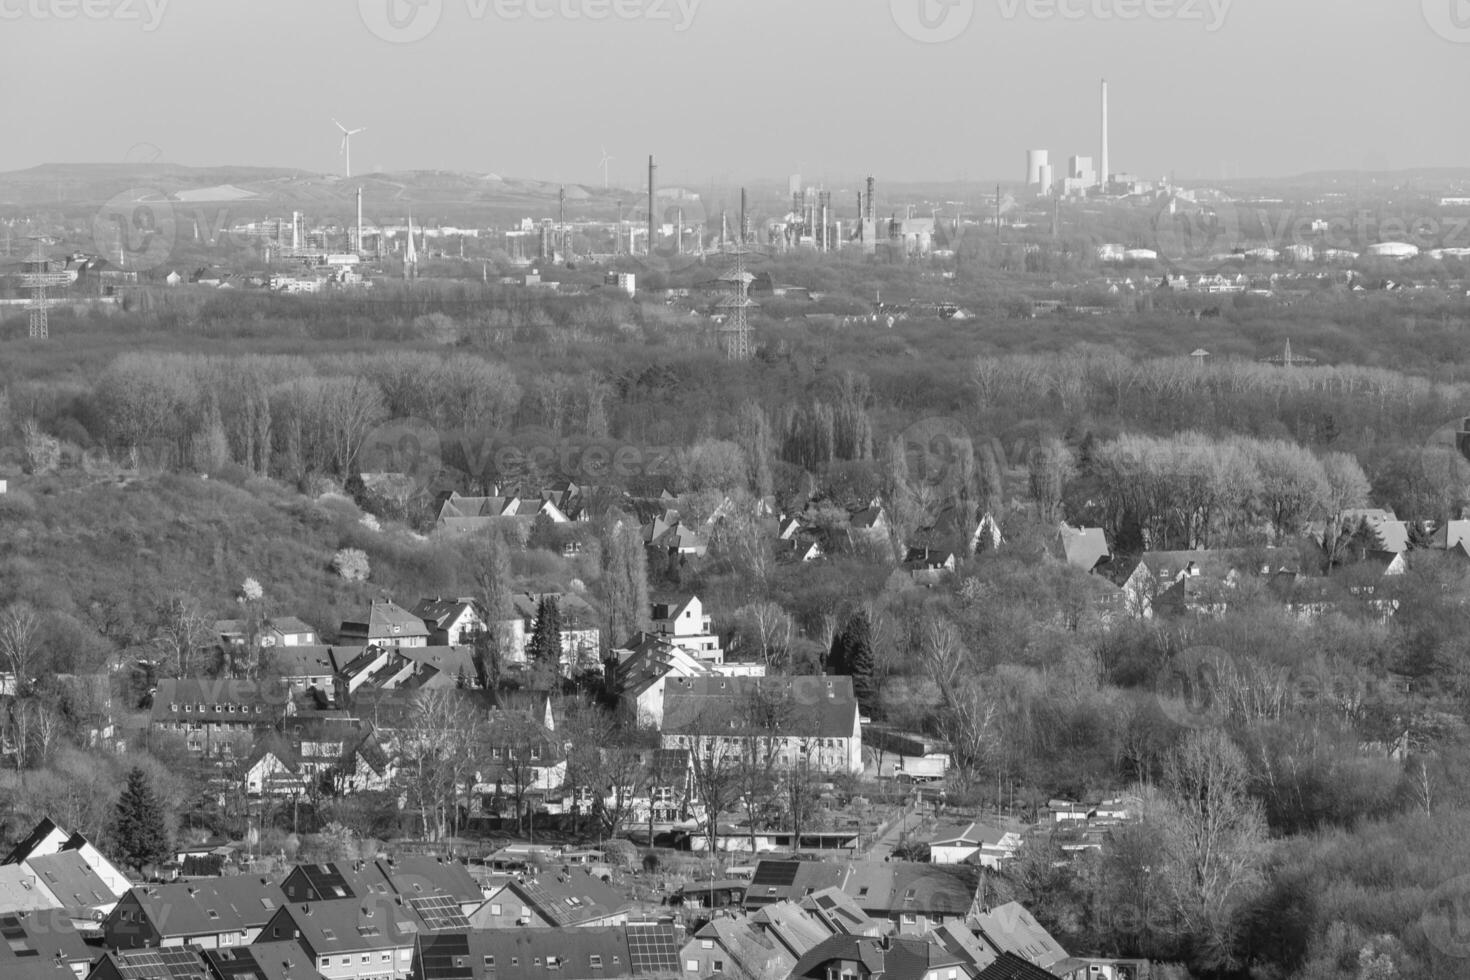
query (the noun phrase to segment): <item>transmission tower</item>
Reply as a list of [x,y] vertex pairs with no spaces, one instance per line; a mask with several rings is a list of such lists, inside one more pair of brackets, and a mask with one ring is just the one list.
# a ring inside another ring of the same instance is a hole
[[35,238],[33,250],[23,263],[19,278],[21,287],[30,291],[32,301],[28,304],[29,316],[29,336],[33,339],[47,339],[49,335],[48,311],[50,306],[47,291],[48,286],[64,286],[72,280],[68,273],[50,271],[50,260],[46,250],[48,239]]
[[731,360],[747,360],[754,354],[749,320],[750,312],[760,305],[749,298],[749,288],[755,277],[746,268],[746,258],[756,251],[742,244],[725,249],[724,253],[734,257],[734,267],[718,280],[731,286],[732,296],[716,305],[718,309],[725,311],[727,318],[719,330],[727,358]]

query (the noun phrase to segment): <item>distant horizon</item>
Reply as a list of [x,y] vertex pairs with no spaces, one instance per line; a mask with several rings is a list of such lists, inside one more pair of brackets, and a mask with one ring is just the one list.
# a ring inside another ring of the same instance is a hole
[[[1269,5],[1231,0],[831,0],[352,0],[331,4],[254,0],[249,5],[137,0],[29,0],[0,6],[9,47],[0,72],[8,108],[0,171],[24,170],[46,160],[126,161],[141,148],[165,161],[284,161],[286,169],[329,174],[346,168],[337,121],[354,130],[350,158],[357,172],[403,172],[414,167],[468,173],[533,174],[544,181],[598,186],[605,152],[614,184],[633,187],[650,150],[672,178],[732,183],[732,174],[798,173],[833,187],[871,172],[892,182],[1020,182],[1027,149],[1048,149],[1060,178],[1070,155],[1100,157],[1100,82],[1109,81],[1110,164],[1114,172],[1204,182],[1275,179],[1320,172],[1400,172],[1470,157],[1470,132],[1446,123],[1439,94],[1461,89],[1470,39],[1450,0],[1350,5],[1324,0]],[[1386,66],[1412,65],[1412,91],[1382,81]]]

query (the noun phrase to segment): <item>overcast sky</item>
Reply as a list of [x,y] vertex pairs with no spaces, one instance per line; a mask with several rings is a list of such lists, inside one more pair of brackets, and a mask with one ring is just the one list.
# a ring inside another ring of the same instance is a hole
[[1470,81],[1470,0],[648,0],[0,0],[0,170],[46,163],[154,158],[187,165],[243,164],[341,170],[334,118],[365,130],[353,143],[353,171],[443,168],[596,184],[602,146],[611,154],[614,184],[634,185],[649,152],[657,153],[667,179],[694,184],[714,176],[745,180],[796,172],[837,186],[869,171],[890,180],[1023,178],[1026,148],[1048,148],[1060,173],[1070,153],[1097,154],[1100,78],[1111,84],[1112,169],[1154,177],[1276,176],[1321,169],[1391,169],[1470,164],[1470,132],[1458,107]]

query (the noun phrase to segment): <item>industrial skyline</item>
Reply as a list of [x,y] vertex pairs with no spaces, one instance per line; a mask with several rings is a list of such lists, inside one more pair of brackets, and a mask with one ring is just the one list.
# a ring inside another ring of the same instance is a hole
[[[1345,5],[1326,0],[1272,6],[1217,2],[1219,29],[1187,19],[1032,16],[1030,3],[958,4],[974,17],[952,41],[923,43],[894,20],[907,0],[855,5],[833,1],[663,4],[690,19],[494,18],[494,4],[445,2],[438,28],[412,43],[388,43],[365,26],[363,10],[398,0],[312,6],[260,0],[246,17],[227,5],[165,5],[153,26],[117,19],[6,17],[5,31],[15,41],[0,69],[0,87],[13,93],[64,64],[69,91],[99,95],[75,99],[66,115],[30,100],[10,101],[0,170],[20,169],[51,161],[121,162],[141,142],[158,148],[158,162],[194,165],[260,165],[342,172],[338,141],[322,137],[322,117],[353,105],[355,173],[442,168],[595,185],[604,177],[596,149],[612,157],[611,186],[639,186],[638,162],[652,147],[682,173],[777,178],[798,158],[808,173],[847,173],[855,160],[895,181],[1010,178],[1016,146],[1073,147],[1074,136],[1095,125],[1097,79],[1107,77],[1114,92],[1111,139],[1129,155],[1109,163],[1142,174],[1176,173],[1181,179],[1287,175],[1316,170],[1450,166],[1470,157],[1470,134],[1443,124],[1433,103],[1371,81],[1377,65],[1412,63],[1416,91],[1453,91],[1462,82],[1465,48],[1436,31],[1420,4]],[[494,125],[467,125],[463,98],[488,62],[502,79],[536,75],[535,98],[496,82]],[[234,49],[259,51],[269,66],[248,86],[216,85],[222,38]],[[731,86],[714,83],[735,50],[790,70]],[[1326,51],[1354,82],[1351,100],[1325,93],[1319,62],[1298,57],[1303,50]],[[836,72],[809,54],[813,37],[854,64],[883,64],[883,72]],[[718,141],[679,136],[679,120],[723,119]],[[804,91],[813,95],[812,113],[762,111]],[[1285,93],[1311,103],[1311,113],[1261,112]],[[576,51],[576,73],[542,72],[546,60]],[[1241,72],[1242,49],[1271,72]],[[168,106],[165,112],[127,110],[145,101]],[[1362,119],[1374,119],[1373,138],[1363,139]],[[585,85],[588,78],[606,79],[607,91]]]

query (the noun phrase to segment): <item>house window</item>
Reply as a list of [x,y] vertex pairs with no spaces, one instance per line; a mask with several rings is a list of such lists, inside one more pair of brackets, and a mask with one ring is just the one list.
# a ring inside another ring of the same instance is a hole
[[724,965],[723,961],[719,959],[715,959],[713,962],[713,968],[715,972],[722,972],[724,969]]
[[329,957],[321,957],[320,960],[319,965],[321,969],[329,969],[331,964]]
[[371,958],[370,954],[362,954],[360,960],[361,964],[365,965],[371,963]]
[[705,950],[709,950],[713,948],[713,944],[712,940],[706,939],[701,940],[701,948]]
[[687,959],[685,969],[689,972],[693,972],[697,973],[699,970],[699,962],[695,959]]
[[589,964],[591,968],[602,968],[602,959],[600,955],[596,954],[592,954],[589,958]]
[[561,966],[559,957],[555,956],[547,956],[546,966],[548,970],[559,970]]
[[501,905],[497,903],[492,903],[490,907],[490,914],[493,916],[498,916],[502,914],[501,909]]
[[495,957],[492,955],[483,955],[483,965],[488,968],[494,968],[495,964]]
[[384,951],[386,952],[381,953],[380,958],[381,962],[391,962],[391,952]]

